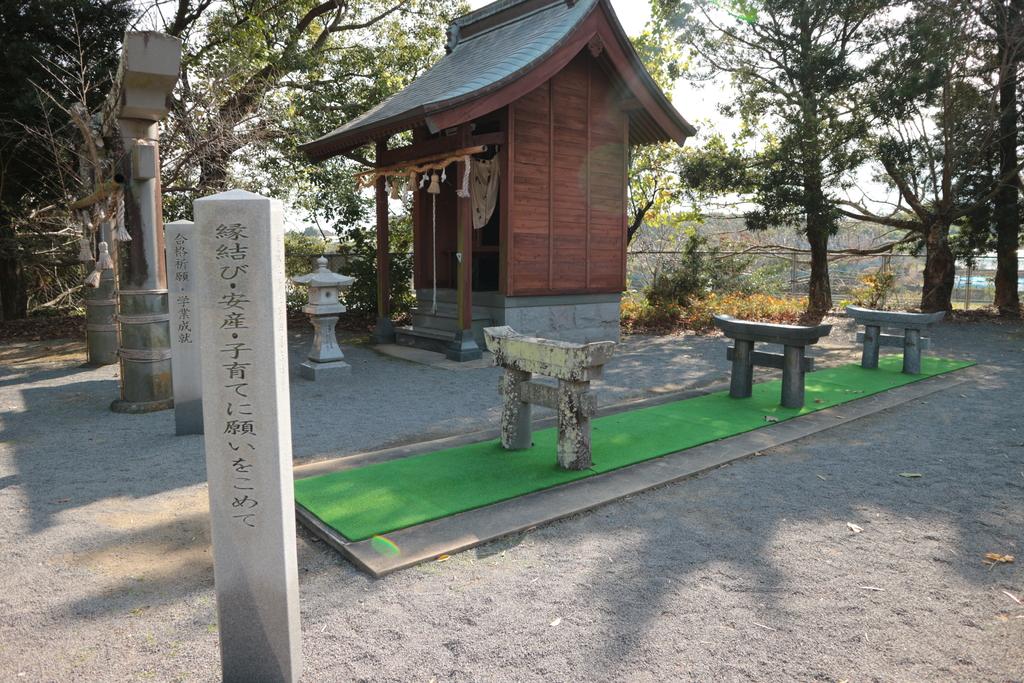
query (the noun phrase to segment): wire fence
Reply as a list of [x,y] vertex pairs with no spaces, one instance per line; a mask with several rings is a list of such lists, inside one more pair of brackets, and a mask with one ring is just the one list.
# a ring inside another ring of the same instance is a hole
[[[864,277],[872,275],[892,275],[892,284],[879,304],[888,308],[912,308],[920,304],[925,257],[901,254],[857,255],[838,253],[829,255],[829,274],[833,298],[836,304],[863,296],[867,287]],[[794,251],[760,250],[727,251],[703,252],[709,258],[742,259],[744,276],[755,289],[778,296],[806,296],[810,274],[809,253]],[[964,309],[981,308],[992,304],[995,292],[994,280],[995,272],[993,260],[982,258],[974,264],[958,264],[952,300],[954,307]],[[684,252],[636,250],[628,252],[627,265],[630,290],[641,291],[650,284],[657,273],[667,272],[679,266]],[[1018,280],[1018,289],[1024,292],[1024,272]]]

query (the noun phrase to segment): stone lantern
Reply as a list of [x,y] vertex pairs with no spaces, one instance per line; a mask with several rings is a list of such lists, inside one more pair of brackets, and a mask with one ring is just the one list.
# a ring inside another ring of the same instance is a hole
[[314,328],[314,339],[307,361],[301,364],[299,370],[301,377],[315,381],[325,374],[345,374],[351,370],[351,366],[344,361],[344,355],[337,341],[335,327],[340,314],[347,310],[339,298],[340,291],[347,288],[353,283],[354,278],[332,272],[327,268],[328,260],[322,256],[317,259],[317,270],[312,273],[292,278],[294,283],[308,287],[308,304],[303,308],[303,312],[307,313]]

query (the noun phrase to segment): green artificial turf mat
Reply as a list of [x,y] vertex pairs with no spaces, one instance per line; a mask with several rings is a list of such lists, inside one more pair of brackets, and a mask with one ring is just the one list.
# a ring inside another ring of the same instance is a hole
[[866,370],[855,364],[821,370],[806,376],[806,406],[799,410],[780,407],[781,379],[755,385],[751,399],[735,399],[722,392],[597,418],[592,421],[593,468],[572,473],[558,468],[556,457],[557,429],[535,430],[533,448],[514,452],[503,450],[497,440],[476,443],[295,481],[295,501],[351,541],[357,541],[613,470],[760,428],[771,423],[765,416],[782,421],[972,365],[967,362],[928,357],[922,359],[922,375],[912,376],[901,374],[902,359],[900,355],[882,357],[877,370]]

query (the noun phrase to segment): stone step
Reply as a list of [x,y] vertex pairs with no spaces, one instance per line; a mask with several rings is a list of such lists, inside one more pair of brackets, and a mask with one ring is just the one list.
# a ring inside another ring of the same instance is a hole
[[[457,303],[453,302],[439,301],[437,303],[437,309],[438,313],[451,314],[457,314]],[[420,310],[430,314],[432,303],[429,299],[426,300],[421,299],[417,300],[415,310]]]
[[441,353],[445,353],[449,343],[453,341],[455,336],[454,332],[428,327],[401,326],[395,330],[397,344]]
[[[414,327],[432,328],[454,332],[459,329],[458,315],[454,312],[443,312],[439,309],[437,313],[431,313],[429,309],[412,309],[411,314]],[[492,322],[491,318],[485,314],[475,313],[472,322],[473,328],[490,326]]]

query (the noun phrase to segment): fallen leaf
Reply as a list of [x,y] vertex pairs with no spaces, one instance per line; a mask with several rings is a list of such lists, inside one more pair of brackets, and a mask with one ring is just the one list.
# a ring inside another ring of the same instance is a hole
[[1013,563],[1016,558],[1012,555],[1006,555],[990,552],[985,554],[985,564],[1009,563]]
[[439,562],[444,562],[450,559],[450,556],[446,554],[439,555],[436,561]]
[[778,423],[779,419],[773,416],[767,416],[767,414],[764,418],[766,422],[771,423]]
[[904,478],[920,478],[924,475],[920,473],[909,472],[904,472],[897,475]]
[[822,398],[821,400],[820,398],[818,399],[814,399],[814,403],[819,404],[823,403],[824,402]]
[[858,534],[862,532],[863,528],[858,525],[848,521],[847,526],[853,533]]
[[562,617],[559,617],[550,622],[550,626],[555,627],[559,625],[562,621]]

